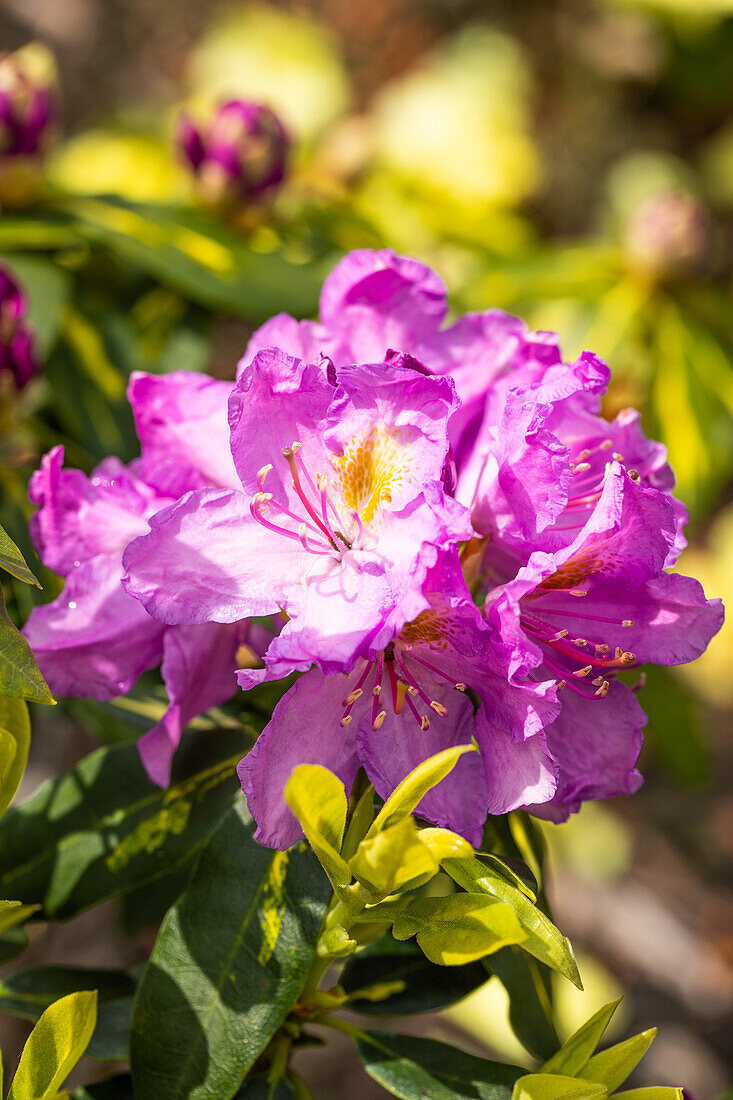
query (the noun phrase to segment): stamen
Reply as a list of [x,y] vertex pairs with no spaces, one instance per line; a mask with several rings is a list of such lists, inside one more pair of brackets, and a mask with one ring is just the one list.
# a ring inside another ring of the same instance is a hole
[[591,464],[587,462],[580,462],[574,466],[573,470],[574,474],[582,473],[586,472],[591,469]]
[[417,656],[413,652],[412,659],[429,669],[448,682],[455,688],[460,691],[466,691],[467,687],[466,684],[457,681],[445,672],[431,663],[422,658]]
[[354,704],[363,694],[363,686],[372,667],[372,662],[368,662],[365,667],[354,688],[347,696],[343,702],[346,709],[341,721],[341,726],[346,726],[351,720],[350,712]]
[[[324,534],[334,549],[338,550],[339,548],[332,533],[319,517],[306,495],[301,484],[299,473],[299,465],[296,459],[296,455],[301,445],[297,442],[291,447],[283,447],[282,453],[290,469],[291,477],[296,493],[303,504],[308,514]],[[311,478],[306,474],[308,480],[312,486]]]
[[446,707],[440,703],[434,700],[430,700],[430,707],[441,717],[447,717],[448,711]]
[[382,710],[377,714],[372,723],[372,727],[375,731],[380,729],[386,717],[386,711]]
[[352,720],[352,715],[348,714],[342,717],[340,722],[341,726],[345,728]]
[[257,482],[261,490],[264,490],[264,482],[267,475],[273,468],[272,464],[268,463],[259,470],[256,476]]
[[[377,726],[377,721],[379,714],[379,704],[381,692],[381,685],[384,663],[384,657],[381,652],[376,659],[376,669],[374,682],[372,690],[373,699],[372,710],[372,727],[377,730],[384,720],[383,716]],[[382,712],[383,715],[387,712]]]
[[568,590],[568,594],[574,597],[578,597],[579,598],[587,596],[588,594],[587,590],[577,588],[573,588]]
[[427,715],[424,715],[420,720],[421,729],[423,732],[427,731],[430,727],[430,721]]
[[578,678],[583,678],[587,676],[592,670],[593,666],[589,664],[578,670],[573,672],[572,675]]

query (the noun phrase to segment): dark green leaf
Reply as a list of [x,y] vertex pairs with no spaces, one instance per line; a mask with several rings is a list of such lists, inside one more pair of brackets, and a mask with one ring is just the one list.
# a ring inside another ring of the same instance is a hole
[[260,1075],[244,1083],[235,1095],[234,1100],[290,1100],[297,1099],[297,1094],[294,1089],[286,1080],[282,1079],[273,1084],[269,1083],[266,1075]]
[[560,1044],[553,1021],[550,972],[535,959],[516,947],[508,947],[496,953],[491,959],[490,968],[503,984],[509,996],[509,1021],[516,1036],[529,1052],[544,1061],[550,1058],[557,1050]]
[[128,1073],[112,1075],[99,1082],[78,1088],[72,1095],[72,1100],[134,1100],[132,1088],[132,1078]]
[[131,1060],[136,1100],[178,1100],[184,1096],[200,1100],[223,1100],[233,1096],[250,1067],[271,1039],[297,999],[312,960],[320,927],[331,891],[318,862],[304,842],[286,853],[266,849],[253,840],[254,826],[241,798],[225,819],[202,854],[188,889],[167,914],[137,993],[131,1039]]
[[28,567],[19,549],[3,528],[0,525],[0,567],[18,579],[26,583],[41,587],[36,577]]
[[340,983],[348,994],[352,994],[372,985],[383,986],[385,994],[392,983],[402,983],[403,987],[377,999],[361,997],[351,1002],[354,1008],[367,1015],[407,1014],[433,1011],[455,1003],[486,982],[489,976],[483,963],[477,962],[457,967],[443,967],[430,962],[414,940],[398,942],[390,935],[384,935],[348,960],[340,978]]
[[29,941],[28,933],[25,927],[19,927],[10,929],[0,935],[0,966],[4,966],[8,962],[19,955],[27,948]]
[[86,1052],[87,1056],[100,1061],[118,1061],[127,1060],[129,1056],[129,1042],[133,1005],[132,996],[103,1002],[99,1005],[97,1023],[95,1030]]
[[12,623],[7,614],[4,597],[0,588],[0,694],[36,702],[50,704],[54,701],[46,683],[40,673],[31,649],[23,636]]
[[96,750],[64,776],[47,781],[31,799],[10,811],[0,823],[0,895],[43,905],[45,916],[67,918],[99,902],[138,887],[184,863],[207,842],[240,789],[234,768],[249,744],[245,730],[239,731],[189,731],[183,738],[174,760],[172,786],[162,791],[149,782],[134,744]]
[[515,1081],[527,1072],[523,1069],[482,1059],[440,1042],[417,1037],[385,1033],[376,1031],[357,1041],[358,1050],[367,1073],[390,1093],[405,1100],[464,1100],[471,1097],[480,1100],[511,1100],[512,1090]]

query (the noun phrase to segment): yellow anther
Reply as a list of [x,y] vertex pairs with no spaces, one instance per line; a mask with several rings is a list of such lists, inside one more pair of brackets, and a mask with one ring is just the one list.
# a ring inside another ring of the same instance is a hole
[[608,693],[609,687],[609,683],[607,680],[603,680],[601,684],[595,692],[595,696],[603,698]]
[[386,717],[386,712],[387,711],[383,710],[378,713],[373,722],[373,729],[378,730],[380,729]]
[[352,706],[363,694],[363,689],[357,688],[348,694],[345,700],[345,705]]
[[427,715],[421,716],[421,721],[420,723],[422,731],[427,731],[430,727],[430,721]]
[[457,682],[455,685],[456,690],[461,691],[459,692],[464,692],[468,689],[466,684],[461,682]]
[[347,715],[342,718],[340,722],[341,726],[345,728],[345,727],[349,725],[352,720],[352,715]]
[[581,678],[587,676],[592,670],[592,665],[587,665],[582,668],[573,672],[572,674],[574,677]]
[[257,473],[256,478],[261,490],[264,488],[264,481],[268,473],[272,471],[273,465],[268,463],[261,468]]
[[634,621],[629,619],[627,619],[622,621],[621,625],[625,628],[633,627],[634,625]]
[[568,594],[575,597],[584,597],[588,595],[587,591],[579,588],[573,588],[568,590]]
[[382,689],[381,684],[376,684],[372,690],[373,696],[378,697],[380,696]]
[[430,706],[438,715],[442,717],[446,717],[448,713],[447,709],[444,705],[434,700],[430,700]]

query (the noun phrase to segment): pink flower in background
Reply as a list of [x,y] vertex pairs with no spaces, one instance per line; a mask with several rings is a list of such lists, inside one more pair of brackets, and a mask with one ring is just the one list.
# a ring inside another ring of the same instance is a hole
[[34,334],[27,321],[27,305],[24,293],[8,269],[0,265],[0,377],[7,375],[11,376],[17,389],[22,389],[38,371]]
[[233,99],[219,107],[205,126],[200,126],[186,113],[179,117],[176,135],[176,145],[181,159],[193,172],[199,192],[204,200],[212,204],[228,207],[247,206],[270,198],[285,178],[290,151],[290,139],[278,116],[266,105]]

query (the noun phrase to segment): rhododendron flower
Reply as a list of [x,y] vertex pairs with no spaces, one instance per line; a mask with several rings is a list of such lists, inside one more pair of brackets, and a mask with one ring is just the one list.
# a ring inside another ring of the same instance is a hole
[[488,550],[489,576],[485,576],[486,600],[483,612],[505,642],[514,645],[518,663],[533,676],[540,675],[557,683],[563,708],[560,717],[547,730],[547,743],[558,763],[558,792],[551,805],[534,811],[558,819],[579,808],[581,800],[634,791],[641,780],[634,768],[646,718],[627,687],[612,680],[618,672],[648,662],[670,665],[688,662],[700,655],[723,622],[721,600],[706,600],[701,586],[691,578],[664,572],[664,566],[676,535],[676,517],[670,501],[662,492],[641,486],[615,461],[606,473],[600,497],[583,528],[571,543],[554,553],[535,551],[513,578],[500,585],[496,561]]
[[[235,689],[236,654],[242,644],[261,649],[260,635],[245,623],[169,628],[151,617],[122,587],[122,553],[130,540],[147,529],[148,518],[174,498],[149,482],[165,482],[170,463],[164,458],[167,446],[171,464],[176,460],[175,442],[187,439],[186,462],[175,465],[178,488],[213,473],[217,438],[226,427],[226,401],[232,385],[183,372],[161,378],[136,374],[129,390],[143,445],[143,457],[127,468],[116,459],[106,459],[87,478],[81,471],[63,469],[63,447],[53,448],[31,480],[30,499],[40,507],[30,522],[34,540],[44,564],[67,580],[59,598],[33,611],[24,631],[53,693],[109,699],[128,692],[144,671],[161,663],[170,704],[161,721],[138,742],[142,758],[152,780],[167,786],[173,753],[185,725],[201,712],[230,698]],[[222,477],[226,478],[228,449],[219,463]]]
[[369,657],[385,647],[404,625],[428,606],[421,587],[439,547],[472,534],[466,511],[446,494],[441,482],[448,448],[445,425],[456,403],[451,381],[431,378],[402,363],[344,367],[336,380],[331,371],[272,350],[260,352],[241,376],[229,400],[232,454],[242,487],[239,491],[194,490],[152,518],[150,534],[134,541],[125,552],[126,588],[157,618],[169,624],[227,622],[284,611],[290,618],[270,649],[270,656],[305,670],[314,660],[326,671],[350,669],[358,657]]
[[[386,798],[412,769],[437,751],[475,739],[481,755],[465,755],[451,774],[423,798],[417,811],[439,825],[455,829],[478,845],[487,813],[499,814],[534,801],[545,802],[556,790],[555,766],[542,730],[559,712],[553,685],[515,676],[509,664],[511,648],[496,643],[495,635],[465,593],[455,553],[443,555],[424,583],[431,605],[371,659],[359,659],[351,672],[326,675],[315,667],[296,682],[276,705],[272,719],[238,769],[249,807],[258,824],[257,838],[268,845],[288,848],[302,834],[281,793],[295,765],[314,762],[330,768],[349,787],[361,765],[379,794]],[[287,673],[281,662],[266,658],[266,668],[240,671],[239,680],[244,689]]]

